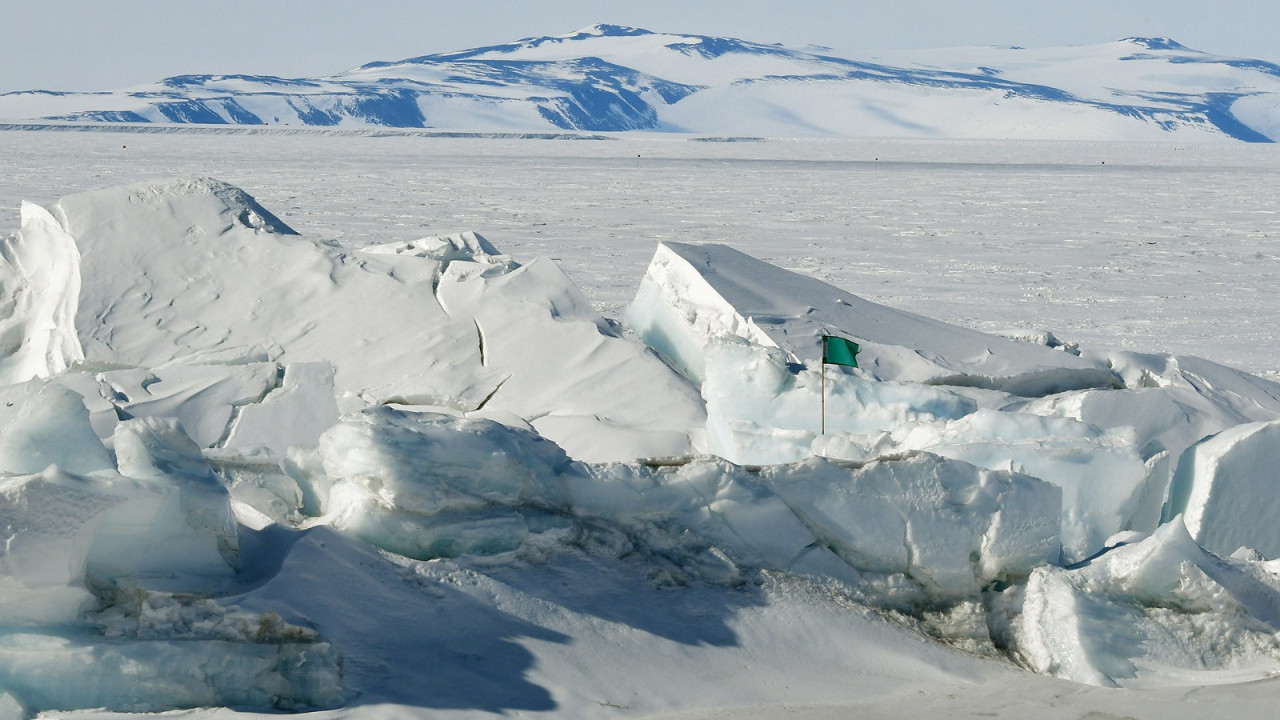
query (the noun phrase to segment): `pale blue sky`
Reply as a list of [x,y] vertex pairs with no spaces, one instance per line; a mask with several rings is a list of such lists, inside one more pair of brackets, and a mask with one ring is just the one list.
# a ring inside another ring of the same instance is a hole
[[596,23],[631,25],[653,30],[730,36],[797,47],[825,44],[852,58],[885,49],[954,47],[964,45],[1018,45],[1030,47],[1095,44],[1134,35],[1169,36],[1191,47],[1211,53],[1280,61],[1280,4],[1274,0],[1080,0],[1069,2],[1033,0],[900,0],[871,2],[827,0],[650,0],[646,2],[606,0],[567,0],[560,2],[473,0],[144,0],[6,0],[0,20],[4,29],[0,47],[0,92],[23,89],[94,90],[119,88],[185,73],[249,73],[293,77],[334,73],[375,60],[390,60],[504,42],[530,36],[562,34]]

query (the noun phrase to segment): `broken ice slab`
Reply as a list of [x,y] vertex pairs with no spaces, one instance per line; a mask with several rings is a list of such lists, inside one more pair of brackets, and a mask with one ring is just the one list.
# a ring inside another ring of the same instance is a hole
[[[144,368],[139,383],[122,376],[118,388],[133,403],[151,402],[145,392],[167,362],[239,345],[271,348],[270,360],[286,366],[315,362],[332,364],[337,406],[346,413],[379,403],[443,407],[462,412],[511,413],[523,423],[541,420],[542,430],[579,458],[617,460],[693,451],[705,418],[697,390],[640,344],[619,337],[554,262],[539,258],[521,267],[473,232],[351,251],[296,236],[240,189],[206,178],[138,184],[66,196],[49,209],[63,231],[73,237],[83,257],[76,329],[90,364]],[[174,400],[226,394],[223,404],[238,407],[254,395],[255,378],[232,378],[231,386],[203,387],[180,371],[164,392]],[[227,408],[190,411],[183,424],[202,446],[218,445],[225,439]],[[271,433],[276,451],[285,440]],[[136,413],[169,412],[156,406]],[[236,433],[236,446],[252,442]],[[252,421],[259,429],[272,420]]]
[[24,201],[21,208],[22,227],[18,232],[0,240],[0,306],[3,310],[0,320],[0,384],[10,384],[59,373],[84,356],[74,325],[81,288],[81,255],[74,240],[45,208]]
[[1280,668],[1280,578],[1269,564],[1245,558],[1224,558],[1205,551],[1192,539],[1179,516],[1147,538],[1114,548],[1077,568],[1040,567],[1032,574],[1008,640],[1031,669],[1085,684],[1115,687],[1161,687],[1243,682],[1273,676]]
[[89,573],[106,582],[120,577],[145,578],[158,582],[186,577],[221,578],[230,575],[239,564],[239,546],[236,524],[227,490],[203,459],[200,450],[173,419],[145,418],[122,422],[116,429],[114,444],[120,475],[95,478],[99,492],[125,500],[107,513],[89,556]]
[[57,711],[98,708],[118,712],[158,712],[191,708],[225,706],[262,710],[307,710],[331,706],[339,702],[341,685],[340,666],[337,650],[322,642],[264,642],[182,638],[166,640],[109,639],[91,631],[58,630],[22,631],[0,631],[0,684],[26,712]]
[[97,492],[93,482],[59,472],[54,466],[39,474],[11,477],[0,481],[0,626],[60,625],[75,622],[81,613],[96,603],[85,582],[88,556],[105,514],[124,500]]
[[823,335],[841,334],[856,340],[862,348],[858,363],[869,378],[975,386],[1033,395],[1084,387],[1122,387],[1120,379],[1108,368],[1065,352],[994,336],[873,303],[818,280],[771,265],[725,245],[664,242],[659,245],[625,317],[643,340],[698,382],[705,376],[705,351],[715,339],[731,335],[767,347],[779,347],[795,361],[816,367],[821,359],[820,342]]
[[1237,425],[1205,439],[1187,449],[1179,460],[1165,509],[1166,520],[1181,514],[1193,539],[1208,550],[1226,555],[1246,546],[1271,559],[1280,558],[1280,524],[1276,521],[1280,508],[1280,476],[1276,473],[1280,464],[1280,420]]
[[[704,458],[669,467],[634,464],[576,462],[538,435],[489,421],[381,408],[346,418],[322,437],[320,452],[332,488],[326,520],[336,528],[391,551],[421,559],[462,554],[497,554],[517,549],[546,532],[541,544],[559,542],[557,533],[623,532],[627,550],[658,554],[682,566],[707,569],[716,578],[733,577],[737,566],[822,574],[844,582],[866,574],[901,577],[916,591],[906,602],[945,603],[977,597],[985,583],[1023,578],[1037,565],[1058,559],[1062,491],[1048,483],[1006,471],[991,471],[921,452],[850,465],[817,459],[753,471],[717,459]],[[720,568],[707,561],[709,554],[723,558]]]

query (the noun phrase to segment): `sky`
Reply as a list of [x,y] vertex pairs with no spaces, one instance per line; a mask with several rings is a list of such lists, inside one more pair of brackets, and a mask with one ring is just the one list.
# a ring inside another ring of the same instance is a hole
[[524,0],[93,0],[6,0],[0,20],[5,31],[0,46],[0,92],[19,90],[105,90],[122,88],[188,73],[238,73],[301,77],[331,74],[377,60],[392,60],[500,43],[527,37],[564,34],[598,23],[629,25],[657,31],[728,36],[798,48],[826,46],[847,57],[864,57],[877,51],[983,45],[1053,46],[1098,44],[1130,36],[1166,36],[1206,53],[1280,61],[1280,4],[1272,0],[919,0],[786,0],[778,3],[755,0],[569,0],[550,2]]

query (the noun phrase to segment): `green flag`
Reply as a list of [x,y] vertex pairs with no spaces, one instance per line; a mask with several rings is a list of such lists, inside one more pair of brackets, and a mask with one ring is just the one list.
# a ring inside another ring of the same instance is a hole
[[831,336],[822,336],[823,364],[833,364],[854,367],[858,367],[856,356],[861,349],[857,343],[843,338]]

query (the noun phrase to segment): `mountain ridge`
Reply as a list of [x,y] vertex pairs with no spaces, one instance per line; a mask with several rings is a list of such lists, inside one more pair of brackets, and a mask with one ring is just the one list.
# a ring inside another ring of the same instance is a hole
[[309,78],[237,74],[189,74],[123,90],[78,93],[37,90],[0,94],[0,119],[15,122],[120,123],[414,128],[515,132],[666,132],[704,134],[792,136],[797,135],[1072,139],[1273,141],[1280,137],[1280,66],[1266,61],[1205,54],[1167,37],[1132,37],[1101,45],[1060,48],[977,47],[893,53],[861,59],[724,37],[665,33],[618,25],[596,25],[569,34],[526,38],[508,43],[388,61],[374,61],[340,73]]

